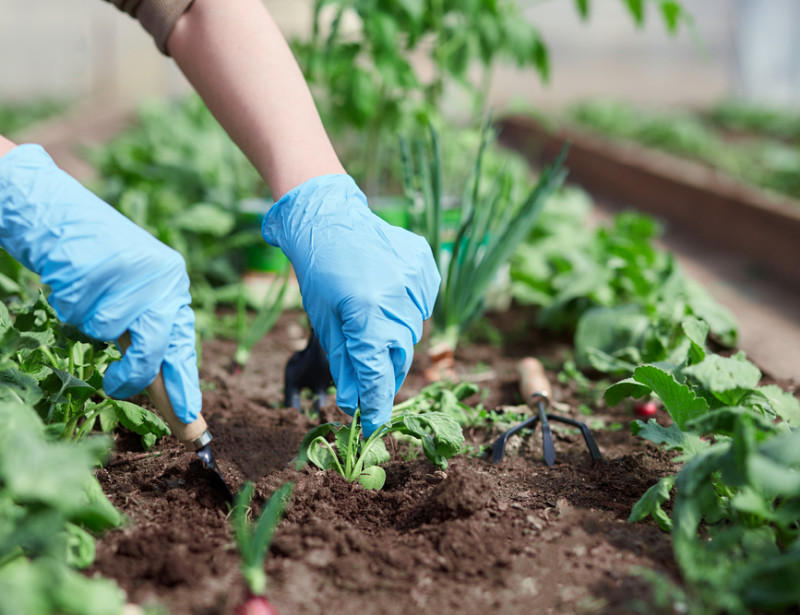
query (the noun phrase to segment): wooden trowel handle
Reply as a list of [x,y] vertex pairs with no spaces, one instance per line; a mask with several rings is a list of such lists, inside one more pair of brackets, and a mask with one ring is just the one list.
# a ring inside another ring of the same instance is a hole
[[519,362],[518,369],[520,376],[520,391],[526,403],[533,405],[543,397],[546,404],[551,399],[552,391],[550,384],[546,376],[544,368],[541,362],[535,358],[531,357],[526,357]]
[[[185,424],[179,420],[175,413],[167,392],[161,368],[155,379],[146,389],[148,395],[155,405],[159,414],[168,425],[173,435],[193,451],[209,441],[203,436],[207,431],[207,424],[201,415],[193,423]],[[130,337],[126,331],[117,341],[123,354],[130,345]]]

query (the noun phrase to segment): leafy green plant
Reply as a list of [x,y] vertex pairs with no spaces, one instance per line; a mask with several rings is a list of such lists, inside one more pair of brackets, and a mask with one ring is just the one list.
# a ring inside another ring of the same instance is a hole
[[[562,183],[567,173],[562,169],[566,148],[552,165],[543,170],[535,186],[525,195],[520,197],[521,189],[513,175],[500,172],[487,178],[483,168],[484,154],[491,140],[491,132],[487,121],[469,179],[465,182],[458,209],[447,211],[445,203],[446,196],[442,191],[442,165],[437,132],[431,125],[429,141],[419,139],[410,144],[403,144],[405,192],[412,203],[412,229],[424,236],[431,246],[442,280],[434,309],[431,346],[452,354],[465,331],[482,314],[487,290],[500,269],[508,262],[515,249],[529,234],[546,200]],[[456,212],[458,219],[448,238],[445,220]]]
[[[468,95],[471,107],[480,114],[492,65],[501,57],[515,62],[520,66],[534,66],[544,80],[550,71],[547,50],[534,26],[526,21],[517,2],[485,0],[421,0],[409,2],[404,0],[315,0],[312,32],[309,41],[295,40],[294,46],[307,78],[319,95],[318,100],[328,125],[342,133],[353,128],[366,133],[353,141],[363,144],[358,155],[363,156],[368,192],[374,192],[377,171],[384,161],[385,137],[415,124],[419,118],[433,118],[441,113],[441,100],[448,86],[457,86]],[[433,71],[429,79],[418,62],[412,62],[412,55],[423,56]],[[469,73],[477,64],[483,68],[484,77],[476,81]]]
[[[407,406],[394,409],[390,420],[365,440],[360,435],[360,409],[356,410],[351,423],[347,425],[337,422],[326,423],[310,429],[301,443],[297,459],[298,467],[309,461],[322,470],[334,470],[350,482],[357,482],[368,489],[379,489],[385,484],[386,474],[379,464],[389,461],[390,456],[383,440],[386,435],[395,434],[416,438],[421,442],[422,450],[428,460],[443,469],[447,467],[447,459],[459,453],[464,440],[461,428],[448,414],[438,411],[432,411],[427,407],[416,407]],[[334,436],[334,443],[328,441],[329,434]]]
[[36,409],[47,424],[50,432],[66,439],[84,439],[99,424],[103,432],[109,432],[119,424],[141,435],[146,449],[152,446],[157,438],[169,434],[168,426],[155,414],[132,403],[108,398],[102,390],[103,374],[110,363],[121,356],[113,345],[92,340],[73,327],[59,322],[54,312],[41,292],[32,302],[15,304],[12,312],[0,302],[0,393],[0,400],[29,404]]
[[718,341],[730,347],[736,342],[737,327],[731,313],[711,298],[702,286],[685,276],[672,255],[655,247],[659,228],[651,217],[628,212],[617,214],[609,225],[588,225],[592,204],[583,191],[568,189],[556,194],[546,203],[539,222],[526,242],[519,247],[511,263],[512,293],[519,303],[539,307],[537,319],[541,326],[557,331],[564,330],[574,332],[577,368],[608,373],[628,373],[641,363],[669,360],[673,353],[681,353],[687,341],[681,329],[682,320],[688,316],[703,318]]
[[237,209],[243,200],[266,195],[267,189],[255,170],[213,117],[198,96],[194,95],[175,103],[152,103],[143,107],[136,125],[90,154],[101,178],[96,188],[99,195],[140,226],[184,256],[190,278],[197,329],[200,339],[218,333],[220,322],[215,311],[222,302],[235,306],[238,283],[242,273],[242,248],[264,244],[259,232],[237,226]]
[[[800,536],[800,400],[774,385],[760,386],[761,372],[740,353],[725,357],[709,352],[706,343],[709,327],[700,320],[689,318],[681,325],[689,343],[676,362],[637,366],[632,376],[609,387],[604,397],[611,406],[630,396],[656,395],[663,403],[673,423],[666,428],[654,420],[633,422],[632,433],[681,454],[676,460],[685,463],[676,476],[665,476],[645,493],[633,509],[629,521],[638,521],[651,515],[662,528],[672,533],[674,553],[688,589],[692,612],[713,613],[749,613],[756,609],[775,609],[797,604],[800,592],[794,580],[799,570]],[[670,517],[663,507],[674,490],[676,494]]]
[[118,614],[124,603],[124,594],[113,582],[103,579],[88,579],[74,570],[92,564],[95,555],[93,533],[121,525],[122,518],[102,492],[92,470],[109,454],[110,442],[104,438],[93,437],[80,442],[54,441],[29,400],[15,398],[3,389],[3,398],[0,402],[0,596],[0,613],[63,614]]
[[235,539],[241,559],[240,568],[248,587],[248,597],[246,602],[236,608],[237,615],[255,615],[276,612],[264,597],[266,593],[267,578],[264,568],[264,563],[276,529],[291,496],[293,484],[288,482],[274,492],[265,506],[257,521],[250,521],[249,517],[254,490],[253,483],[247,482],[238,495],[230,517]]
[[18,132],[40,121],[45,120],[65,111],[69,105],[66,101],[52,100],[27,100],[23,102],[0,104],[0,134],[8,136]]

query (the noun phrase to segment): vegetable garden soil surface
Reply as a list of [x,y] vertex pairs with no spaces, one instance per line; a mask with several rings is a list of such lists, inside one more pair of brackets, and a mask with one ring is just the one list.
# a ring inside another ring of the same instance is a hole
[[[255,481],[258,506],[287,479],[295,483],[293,496],[275,537],[267,563],[269,598],[283,615],[320,613],[405,615],[410,612],[473,615],[489,613],[629,613],[638,601],[644,612],[654,612],[651,589],[634,571],[640,567],[656,570],[678,582],[669,537],[651,521],[629,525],[626,520],[633,504],[660,477],[675,470],[668,454],[630,435],[626,424],[634,418],[628,407],[611,409],[597,404],[592,420],[624,423],[624,430],[593,430],[606,462],[592,462],[580,434],[554,423],[556,463],[548,468],[541,458],[540,431],[511,439],[500,465],[478,456],[458,456],[442,472],[423,458],[411,455],[407,445],[388,443],[393,459],[386,465],[387,483],[382,491],[368,491],[310,467],[296,472],[291,462],[306,431],[321,420],[282,406],[283,369],[290,355],[306,340],[300,312],[285,312],[272,332],[257,346],[245,370],[235,377],[226,371],[235,345],[217,340],[204,345],[201,372],[205,416],[214,435],[213,449],[224,476],[237,489],[247,479]],[[87,572],[115,578],[135,603],[161,602],[173,615],[230,613],[246,596],[223,500],[206,479],[206,469],[170,437],[143,454],[136,435],[119,434],[115,451],[98,478],[111,500],[130,520],[124,528],[108,532],[98,540],[96,563]],[[480,381],[487,409],[520,405],[516,364],[524,356],[537,356],[546,363],[560,360],[569,347],[563,340],[541,337],[529,312],[514,310],[491,319],[505,340],[502,345],[475,340],[457,351],[457,371],[462,378]],[[565,404],[561,413],[580,418],[574,385],[560,385],[551,370],[555,399]],[[424,386],[425,357],[419,352],[398,400],[408,398]],[[491,444],[503,428],[488,426],[464,430],[468,442],[476,447]],[[334,405],[321,411],[324,420],[347,419]]]

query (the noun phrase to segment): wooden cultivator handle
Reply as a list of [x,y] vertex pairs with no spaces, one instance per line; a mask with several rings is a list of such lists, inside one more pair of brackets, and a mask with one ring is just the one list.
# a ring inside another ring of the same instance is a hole
[[544,368],[542,364],[538,359],[531,357],[526,357],[519,362],[518,367],[520,378],[520,391],[523,398],[527,404],[534,406],[537,402],[541,401],[548,405],[552,395],[552,391],[551,386],[546,376]]
[[[204,418],[200,415],[193,423],[185,424],[176,416],[166,388],[161,368],[155,379],[146,389],[148,395],[155,405],[159,414],[168,425],[173,435],[190,449],[197,450],[209,442],[211,438]],[[122,352],[126,351],[130,345],[130,337],[126,331],[117,341]]]

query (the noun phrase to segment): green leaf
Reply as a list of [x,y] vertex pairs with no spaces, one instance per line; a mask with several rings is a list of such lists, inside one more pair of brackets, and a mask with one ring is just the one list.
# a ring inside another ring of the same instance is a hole
[[385,443],[382,439],[377,439],[371,443],[369,448],[366,453],[362,453],[363,465],[362,467],[366,469],[372,466],[376,466],[388,462],[390,459],[390,454],[387,449]]
[[29,406],[34,406],[42,399],[43,395],[36,379],[30,375],[21,371],[16,368],[10,368],[0,372],[0,400],[11,401],[18,401]]
[[307,449],[307,459],[317,467],[323,470],[338,469],[340,465],[336,456],[332,451],[330,445],[324,437],[320,436],[311,442]]
[[650,365],[638,367],[634,373],[634,380],[648,387],[657,394],[664,404],[671,417],[682,430],[690,420],[701,416],[708,411],[709,407],[705,399],[698,397],[688,385],[678,383],[673,375],[656,366]]
[[111,400],[115,415],[120,424],[127,429],[143,436],[149,434],[158,437],[169,435],[170,431],[167,425],[157,414],[130,402],[115,400]]
[[643,25],[644,21],[644,0],[623,0],[624,3],[637,26]]
[[724,407],[715,409],[687,423],[687,428],[698,433],[722,435],[733,437],[739,424],[743,419],[751,422],[755,428],[764,434],[775,434],[777,429],[773,422],[750,408],[744,407]]
[[286,508],[293,489],[293,483],[287,483],[275,491],[264,508],[258,520],[254,523],[247,518],[255,488],[248,480],[237,495],[230,519],[241,558],[241,570],[251,593],[257,596],[264,596],[266,589],[266,576],[264,570],[264,562],[278,524]]
[[669,500],[671,491],[675,482],[675,476],[667,476],[659,479],[656,484],[650,487],[634,506],[628,519],[629,523],[640,521],[651,515],[663,531],[670,531],[672,528],[672,521],[662,508],[662,504]]
[[377,465],[373,465],[364,468],[358,477],[357,480],[364,488],[372,490],[380,490],[386,482],[386,474],[383,468]]
[[125,604],[125,593],[111,580],[100,578],[89,578],[71,569],[61,562],[51,558],[40,558],[33,560],[20,557],[0,568],[0,595],[4,597],[0,609],[2,614],[49,615],[56,613],[67,615],[120,615]]
[[608,387],[604,393],[604,399],[609,406],[615,406],[628,397],[641,398],[650,393],[652,389],[638,382],[632,377],[620,381]]
[[699,363],[706,357],[705,345],[709,330],[708,324],[698,318],[688,317],[681,322],[681,328],[691,342],[691,355],[692,363]]
[[65,561],[70,565],[79,568],[86,568],[94,562],[95,556],[95,547],[94,538],[84,530],[78,526],[72,523],[65,524],[65,546],[66,550]]
[[683,373],[691,376],[697,380],[704,388],[713,393],[724,403],[735,404],[743,392],[756,387],[761,377],[761,373],[759,369],[745,358],[743,353],[739,353],[731,357],[723,357],[715,354],[709,355],[700,363],[684,368]]
[[680,460],[689,460],[707,448],[708,444],[696,435],[682,431],[675,423],[666,428],[658,424],[655,419],[649,419],[646,424],[638,420],[631,423],[631,431],[633,435],[637,435],[654,443],[663,445],[668,450],[677,450],[685,452]]
[[586,367],[592,364],[588,356],[589,349],[596,349],[614,357],[619,357],[621,351],[639,347],[647,330],[650,326],[650,319],[642,313],[642,309],[638,306],[632,305],[622,305],[613,307],[599,307],[588,310],[582,315],[578,322],[575,334],[576,359],[579,367]]
[[765,397],[771,408],[778,417],[791,424],[800,427],[800,402],[795,396],[788,392],[784,391],[777,385],[767,385],[758,387],[757,391]]
[[298,454],[295,460],[296,469],[301,469],[306,462],[310,461],[309,456],[309,450],[313,443],[319,438],[324,438],[332,432],[335,432],[342,427],[342,422],[330,422],[314,427],[307,432],[300,444]]
[[580,16],[584,21],[588,19],[589,13],[589,0],[575,0],[575,5],[578,12]]
[[764,609],[771,610],[794,607],[800,602],[800,585],[797,581],[800,576],[800,549],[795,548],[790,551],[771,558],[753,562],[743,569],[737,579],[737,587],[742,588],[743,596],[748,605],[758,610]]
[[232,213],[215,204],[200,202],[179,211],[170,221],[170,225],[173,229],[206,234],[216,237],[225,237],[235,228],[235,218]]
[[392,430],[411,435],[420,439],[426,456],[431,462],[443,469],[447,466],[447,459],[459,453],[464,441],[462,429],[452,418],[442,412],[430,412],[425,414],[407,415],[402,416],[399,424],[393,421]]
[[681,5],[674,0],[660,0],[660,10],[666,26],[669,33],[673,34],[677,32],[679,23],[683,13],[683,9]]

